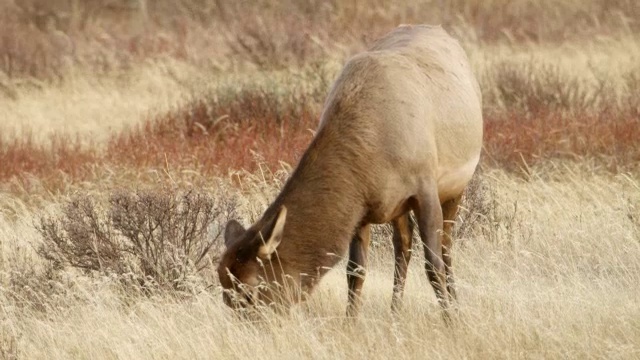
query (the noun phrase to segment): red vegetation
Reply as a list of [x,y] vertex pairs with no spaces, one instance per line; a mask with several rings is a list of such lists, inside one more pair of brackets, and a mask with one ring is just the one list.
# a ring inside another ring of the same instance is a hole
[[485,160],[490,165],[513,169],[523,166],[523,160],[528,166],[547,159],[560,158],[579,160],[586,157],[596,159],[613,171],[640,165],[640,117],[631,112],[605,112],[594,114],[585,113],[568,115],[557,112],[543,111],[533,115],[522,116],[522,114],[506,113],[486,118],[484,140]]
[[32,176],[44,182],[54,182],[59,181],[66,177],[76,180],[89,179],[88,165],[99,162],[99,156],[94,148],[87,146],[82,146],[78,139],[58,136],[52,136],[46,144],[35,143],[31,134],[20,137],[15,137],[8,140],[0,140],[0,183],[15,178],[22,180],[27,176]]
[[190,168],[205,173],[225,173],[232,169],[243,169],[252,171],[258,168],[257,159],[276,169],[280,161],[295,163],[311,140],[313,134],[307,129],[315,129],[318,116],[311,109],[310,101],[302,97],[295,99],[292,104],[284,104],[273,95],[256,92],[244,92],[223,104],[210,99],[196,100],[183,108],[147,122],[136,130],[113,137],[109,143],[106,157],[108,162],[141,168],[152,167]]
[[[114,135],[107,144],[104,152],[95,147],[79,145],[81,141],[55,136],[45,145],[34,142],[30,136],[0,141],[0,183],[16,180],[23,184],[32,176],[51,188],[60,188],[62,181],[83,181],[92,179],[96,167],[121,167],[139,169],[193,170],[206,175],[224,174],[239,169],[255,171],[259,164],[265,164],[273,170],[279,168],[282,161],[294,166],[310,141],[319,117],[317,111],[321,95],[305,95],[294,92],[284,97],[260,90],[242,90],[221,98],[211,96],[195,100],[171,112],[148,120],[136,129]],[[513,169],[521,168],[524,161],[529,167],[547,159],[564,158],[579,161],[585,159],[595,160],[612,171],[637,168],[640,163],[640,118],[635,111],[619,110],[599,113],[587,112],[580,114],[564,111],[541,110],[534,114],[517,111],[485,115],[484,160],[487,165]]]

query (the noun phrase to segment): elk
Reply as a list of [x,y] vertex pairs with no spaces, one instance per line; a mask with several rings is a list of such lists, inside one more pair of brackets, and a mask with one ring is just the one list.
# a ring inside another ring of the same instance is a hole
[[393,227],[393,243],[395,262],[392,308],[395,312],[400,308],[411,251],[414,222],[410,218],[410,211],[414,212],[424,250],[426,274],[445,313],[456,296],[453,280],[451,252],[453,224],[464,189],[474,174],[481,152],[483,131],[480,90],[462,47],[439,26],[399,26],[376,42],[368,50],[354,56],[348,61],[332,86],[322,113],[318,130],[294,171],[277,197],[257,222],[247,229],[234,220],[228,222],[225,231],[225,250],[218,267],[224,302],[236,308],[258,303],[283,305],[286,309],[307,296],[326,272],[348,253],[347,277],[348,289],[347,315],[354,316],[358,313],[367,264],[371,224],[391,223]]

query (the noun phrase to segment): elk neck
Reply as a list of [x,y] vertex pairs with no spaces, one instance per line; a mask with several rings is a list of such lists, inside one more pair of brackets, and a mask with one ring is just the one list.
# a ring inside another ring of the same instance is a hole
[[265,213],[265,219],[274,215],[282,205],[287,207],[287,218],[285,223],[283,240],[278,248],[277,259],[284,273],[298,280],[304,288],[311,288],[322,275],[347,255],[349,244],[356,228],[360,223],[365,212],[365,197],[363,186],[365,179],[358,163],[358,150],[352,146],[345,146],[345,141],[332,132],[321,129],[303,156],[296,169],[277,198]]

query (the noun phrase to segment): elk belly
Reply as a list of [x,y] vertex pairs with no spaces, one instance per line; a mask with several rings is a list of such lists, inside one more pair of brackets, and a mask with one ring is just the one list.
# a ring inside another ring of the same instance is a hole
[[443,203],[448,200],[461,194],[465,187],[471,179],[474,173],[476,167],[479,161],[479,154],[478,156],[459,167],[453,168],[444,168],[439,169],[438,186],[439,200]]

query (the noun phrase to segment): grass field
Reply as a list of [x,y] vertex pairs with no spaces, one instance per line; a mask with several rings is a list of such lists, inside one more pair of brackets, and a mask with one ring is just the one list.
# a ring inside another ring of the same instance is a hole
[[[636,1],[397,1],[326,2],[262,1],[229,5],[207,0],[153,1],[0,1],[0,359],[101,358],[595,358],[634,359],[640,357],[640,116],[640,8]],[[225,220],[237,216],[246,226],[257,218],[275,196],[312,137],[328,88],[347,58],[399,23],[442,23],[466,48],[482,89],[485,125],[484,151],[479,171],[460,211],[453,254],[460,308],[452,327],[445,326],[423,268],[419,245],[411,263],[404,307],[396,320],[390,311],[393,276],[392,250],[388,227],[376,227],[361,317],[355,323],[345,320],[346,284],[344,263],[329,273],[307,303],[299,305],[287,316],[266,315],[261,321],[247,322],[233,315],[223,303],[215,269]]]

